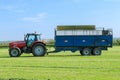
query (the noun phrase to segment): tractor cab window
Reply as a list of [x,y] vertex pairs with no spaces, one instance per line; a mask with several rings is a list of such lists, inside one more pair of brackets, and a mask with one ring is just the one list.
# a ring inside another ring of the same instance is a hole
[[34,41],[35,39],[35,35],[29,35],[28,40],[28,41],[32,41],[30,40]]
[[28,47],[32,45],[31,44],[35,41],[36,41],[35,35],[28,35],[27,38],[27,45]]
[[37,41],[40,41],[41,39],[40,35],[37,35]]

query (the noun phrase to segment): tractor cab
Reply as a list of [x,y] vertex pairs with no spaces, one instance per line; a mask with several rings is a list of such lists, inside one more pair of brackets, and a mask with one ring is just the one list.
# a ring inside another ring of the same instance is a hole
[[40,34],[32,33],[28,33],[28,34],[24,36],[24,40],[26,43],[27,47],[30,47],[34,42],[42,40],[41,39],[40,35],[41,36]]

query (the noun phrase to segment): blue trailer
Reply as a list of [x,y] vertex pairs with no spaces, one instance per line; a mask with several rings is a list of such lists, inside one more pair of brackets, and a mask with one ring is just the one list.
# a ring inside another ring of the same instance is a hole
[[112,47],[112,41],[113,39],[112,30],[110,29],[105,30],[104,28],[100,29],[87,29],[89,30],[85,29],[69,29],[71,30],[67,29],[68,30],[61,29],[63,30],[56,29],[55,32],[55,51],[53,52],[67,51],[71,51],[73,52],[80,51],[80,54],[83,55],[101,55],[102,50],[108,50],[108,47]]

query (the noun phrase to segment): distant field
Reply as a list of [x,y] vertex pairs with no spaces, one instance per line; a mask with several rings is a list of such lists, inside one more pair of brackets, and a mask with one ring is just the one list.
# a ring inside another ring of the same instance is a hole
[[111,48],[107,51],[103,51],[103,54],[100,56],[81,56],[80,57],[79,52],[74,53],[68,52],[61,52],[57,54],[51,54],[47,55],[44,57],[33,57],[32,54],[24,54],[20,57],[16,58],[10,58],[8,54],[8,49],[4,48],[1,48],[0,51],[0,80],[120,80],[120,47],[116,46],[112,48]]

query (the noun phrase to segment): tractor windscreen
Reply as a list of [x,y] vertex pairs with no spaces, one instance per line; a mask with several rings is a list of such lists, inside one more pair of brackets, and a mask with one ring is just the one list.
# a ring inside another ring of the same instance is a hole
[[37,37],[37,41],[40,41],[41,39],[41,37],[38,33]]

